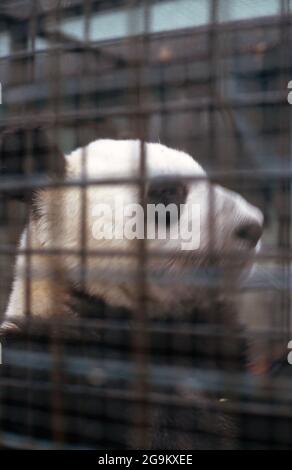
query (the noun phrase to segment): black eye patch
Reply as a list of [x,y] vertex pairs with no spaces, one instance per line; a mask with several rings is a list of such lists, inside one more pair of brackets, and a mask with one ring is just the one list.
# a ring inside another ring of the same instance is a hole
[[[184,204],[186,200],[188,191],[186,185],[180,182],[168,182],[154,181],[149,184],[147,195],[147,203],[156,205],[158,204],[162,204],[167,207],[170,204],[175,204],[178,208],[178,214],[180,218],[180,205]],[[167,226],[170,223],[169,214],[167,214]]]
[[179,182],[150,182],[148,190],[148,203],[157,204],[162,204],[166,205],[171,204],[175,204],[177,205],[184,204],[186,199],[187,193],[187,189],[183,183]]

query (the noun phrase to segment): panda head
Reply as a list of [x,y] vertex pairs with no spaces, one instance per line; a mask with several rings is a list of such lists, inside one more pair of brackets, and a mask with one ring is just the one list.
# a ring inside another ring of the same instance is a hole
[[[139,141],[98,140],[83,148],[78,149],[66,157],[66,188],[39,190],[34,199],[36,243],[43,247],[81,251],[87,251],[85,283],[82,288],[90,295],[100,298],[110,305],[126,307],[133,311],[138,302],[141,261],[146,274],[147,288],[142,298],[151,314],[173,311],[186,311],[206,303],[206,292],[211,272],[219,282],[227,278],[229,283],[235,282],[250,265],[262,232],[263,217],[260,211],[245,201],[241,196],[209,182],[203,169],[193,158],[185,153],[159,144],[147,143],[144,148],[145,168],[145,182],[142,194],[138,179],[141,172],[141,145]],[[80,256],[64,256],[59,259],[67,280],[80,288]],[[162,208],[162,212],[148,210],[150,206]],[[83,190],[77,185],[83,177],[85,182]],[[142,261],[141,249],[145,253]]]
[[[60,184],[43,187],[33,191],[31,202],[31,216],[20,242],[20,249],[32,248],[37,250],[56,249],[60,252],[56,257],[30,256],[31,306],[33,315],[50,316],[57,305],[60,312],[70,296],[71,288],[80,289],[110,305],[135,310],[141,297],[150,315],[188,311],[208,304],[210,279],[216,278],[218,287],[227,280],[229,289],[243,272],[249,269],[262,232],[263,217],[260,211],[248,203],[239,195],[209,182],[203,169],[192,157],[183,152],[158,144],[148,143],[143,146],[137,141],[97,140],[65,157],[42,139],[42,131],[33,129],[32,140],[39,142],[30,158],[41,175],[45,169],[39,163],[41,149],[46,149],[45,156],[51,162],[49,176],[55,182],[56,176]],[[5,318],[24,315],[26,256],[19,254],[16,262],[15,279]],[[1,144],[2,164],[9,160],[11,148],[15,157],[22,155],[25,135],[22,131],[8,136]],[[162,208],[171,207],[171,212],[148,212],[148,206]],[[141,191],[141,151],[145,162],[143,186]],[[143,279],[145,289],[139,289]]]

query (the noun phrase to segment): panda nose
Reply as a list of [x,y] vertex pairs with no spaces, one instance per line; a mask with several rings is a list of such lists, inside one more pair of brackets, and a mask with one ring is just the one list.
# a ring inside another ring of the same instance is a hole
[[235,233],[235,237],[240,240],[243,241],[248,242],[251,248],[255,247],[261,237],[263,232],[263,228],[261,224],[257,221],[249,221],[247,222],[242,223],[236,228]]

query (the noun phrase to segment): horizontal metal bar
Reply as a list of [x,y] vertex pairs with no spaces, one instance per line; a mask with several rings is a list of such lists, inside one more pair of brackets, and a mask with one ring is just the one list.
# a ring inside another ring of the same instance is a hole
[[[25,317],[17,321],[17,325],[28,335],[31,341],[38,340],[43,333],[48,335],[48,327],[56,327],[61,330],[60,338],[64,341],[71,338],[77,342],[72,347],[72,355],[75,348],[79,346],[79,339],[85,345],[87,340],[89,341],[96,337],[96,349],[98,350],[99,335],[106,330],[117,333],[126,334],[135,334],[139,327],[130,313],[128,318],[117,320],[113,319],[111,309],[114,311],[114,307],[108,307],[108,317],[104,319],[99,318],[99,311],[96,312],[96,318],[62,316],[57,313],[52,318],[48,319]],[[190,320],[191,314],[184,317],[172,315],[170,324],[167,319],[165,320],[150,318],[145,328],[146,333],[167,335],[169,340],[174,340],[175,344],[180,340],[185,341],[187,337],[194,339],[197,338],[211,338],[220,344],[223,339],[228,340],[231,332],[220,321],[220,314],[218,314],[218,322],[208,323],[204,323]],[[255,341],[260,340],[267,340],[267,346],[277,340],[283,340],[283,335],[287,335],[287,329],[283,326],[279,326],[273,325],[272,329],[264,325],[253,331],[252,336]],[[237,340],[245,339],[250,336],[250,331],[243,328],[239,328],[232,331],[232,337]],[[114,339],[112,344],[109,340],[107,346],[110,350],[115,341]],[[160,352],[161,357],[167,352],[167,347]],[[21,340],[18,335],[18,347],[21,347]],[[188,351],[184,348],[184,355],[188,357]]]
[[[16,255],[14,254],[33,256],[33,255],[42,256],[84,256],[84,252],[87,257],[110,257],[114,256],[125,257],[137,257],[137,250],[123,250],[118,248],[108,249],[89,249],[85,247],[81,249],[75,248],[77,249],[63,247],[57,248],[40,248],[42,249],[31,248],[23,249],[15,247],[0,245],[0,255]],[[262,251],[253,254],[252,259],[254,261],[277,261],[290,260],[292,257],[292,251],[287,249],[275,248],[274,250]],[[148,252],[149,257],[180,259],[189,260],[192,252],[192,259],[195,252],[185,251],[180,250],[160,249],[151,248]],[[231,250],[226,250],[222,249],[219,253],[211,249],[200,250],[198,254],[203,257],[213,256],[216,261],[216,253],[219,258],[224,257],[225,259],[238,260],[246,259],[246,254]]]
[[242,183],[243,179],[247,182],[261,182],[266,184],[267,182],[286,183],[292,181],[292,170],[288,169],[282,169],[278,170],[272,169],[256,169],[254,170],[244,170],[224,171],[210,170],[208,174],[191,176],[173,175],[157,177],[145,176],[122,177],[86,178],[86,174],[83,179],[65,180],[51,180],[45,176],[28,176],[14,177],[12,176],[0,177],[0,196],[14,191],[24,191],[40,189],[53,189],[88,188],[98,186],[140,185],[151,182],[155,179],[156,183],[177,182],[191,183],[204,182],[211,184],[214,182],[229,183],[234,182]]
[[[160,103],[144,104],[140,106],[130,106],[126,108],[123,106],[114,108],[94,109],[90,109],[77,111],[40,114],[37,116],[38,124],[45,124],[56,125],[80,122],[86,120],[90,121],[98,118],[119,117],[136,117],[134,118],[146,117],[152,114],[166,114],[172,112],[184,112],[208,110],[217,110],[222,108],[222,101],[203,97],[205,98],[189,99],[186,101],[169,101],[161,105]],[[269,92],[260,92],[242,96],[228,100],[228,107],[234,109],[248,108],[258,106],[262,107],[265,106],[280,105],[287,106],[287,91],[273,91]],[[26,121],[36,122],[36,114],[25,114],[21,117],[11,117],[0,120],[0,128],[6,128],[12,126],[20,126],[25,118]]]
[[[271,377],[266,377],[266,387],[259,387],[257,377],[250,376],[247,372],[230,372],[208,368],[188,366],[182,367],[151,364],[151,381],[152,385],[166,386],[173,385],[178,391],[182,388],[189,392],[195,392],[202,391],[212,393],[226,393],[226,389],[232,390],[233,396],[248,397],[254,400],[258,399],[281,398],[281,402],[291,403],[291,397],[289,393],[290,380],[286,378],[280,378],[276,381]],[[70,370],[64,365],[66,371],[68,375],[68,381],[61,384],[63,390],[79,394],[85,391],[89,395],[111,398],[119,398],[137,402],[140,396],[137,391],[125,390],[121,386],[114,388],[109,385],[122,380],[128,383],[134,380],[134,376],[138,373],[134,366],[134,362],[121,360],[116,362],[108,358],[100,360],[96,358],[86,359],[72,356],[66,358],[67,365],[71,365]],[[25,350],[21,350],[10,356],[15,358],[7,363],[11,368],[18,367],[25,369],[29,367],[33,370],[50,370],[50,365],[42,363],[43,352],[38,351],[40,361],[37,368],[33,367],[38,359],[33,357],[35,353],[29,353]],[[167,394],[149,391],[147,398],[148,403],[163,403],[162,397],[166,399],[165,403],[187,407],[197,402],[197,395],[190,393],[188,399],[182,394]],[[89,385],[91,374],[96,370],[100,372],[104,371],[104,378],[108,385],[100,389],[96,386]],[[81,386],[70,384],[69,377],[72,372],[74,366],[74,375],[84,379],[88,379],[88,386]],[[25,388],[22,380],[9,379],[2,376],[0,380],[1,388],[8,381],[16,387],[21,389]],[[35,383],[41,388],[50,389],[55,385],[50,382],[40,382]],[[31,380],[28,385],[33,386],[35,381]],[[216,407],[216,399],[212,403]],[[28,358],[32,357],[32,363]]]

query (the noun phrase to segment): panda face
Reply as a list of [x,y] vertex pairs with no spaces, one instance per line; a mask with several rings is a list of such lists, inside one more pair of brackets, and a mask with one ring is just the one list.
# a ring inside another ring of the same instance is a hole
[[[174,223],[166,214],[165,223],[165,237],[151,239],[145,235],[145,243],[148,254],[147,261],[148,281],[147,298],[144,302],[149,302],[151,312],[172,309],[177,306],[184,310],[204,301],[204,293],[191,278],[210,261],[210,253],[217,257],[217,267],[231,273],[233,281],[252,259],[252,255],[261,234],[262,214],[237,194],[217,186],[210,185],[203,170],[193,158],[186,154],[158,144],[146,144],[145,153],[147,182],[145,186],[144,206],[160,204],[177,208],[177,217]],[[110,304],[123,306],[133,309],[137,299],[137,271],[139,267],[139,240],[124,235],[125,223],[132,219],[123,212],[140,203],[139,185],[135,184],[104,184],[105,180],[124,179],[128,181],[139,177],[140,165],[140,145],[138,141],[117,141],[101,140],[91,144],[85,149],[79,149],[67,157],[67,172],[69,180],[79,179],[85,166],[87,179],[100,179],[101,185],[88,185],[86,191],[86,244],[90,252],[109,252],[108,256],[88,256],[86,264],[88,272],[86,289],[91,294],[102,298]],[[40,193],[38,204],[43,217],[38,223],[38,231],[44,245],[54,247],[80,250],[80,231],[83,222],[82,195],[79,188]],[[67,274],[72,282],[79,285],[80,259],[71,256],[61,258]],[[159,221],[157,217],[147,213],[147,217],[141,216],[136,225],[143,222],[157,235]],[[186,247],[180,231],[175,232],[177,225],[188,234],[193,232],[195,244]],[[101,225],[96,210],[102,206],[109,209],[104,211]],[[230,260],[231,253],[242,254],[237,260]],[[172,228],[178,237],[169,236]],[[48,237],[48,229],[55,237]],[[193,213],[191,207],[200,209]],[[86,153],[86,160],[82,161]],[[185,283],[184,276],[188,279]]]
[[[146,249],[146,259],[147,293],[144,300],[150,314],[156,315],[176,310],[185,312],[206,302],[206,289],[195,279],[210,263],[210,252],[216,259],[216,266],[220,268],[220,275],[231,274],[232,283],[250,263],[261,233],[263,218],[261,212],[235,193],[209,183],[201,166],[188,154],[157,144],[145,144],[146,179],[143,197],[143,214],[134,219],[139,227],[143,221],[143,241],[125,235],[125,224],[131,221],[131,212],[127,211],[129,207],[137,207],[141,201],[141,191],[137,183],[140,172],[140,143],[136,141],[101,140],[91,143],[86,149],[78,149],[66,158],[66,182],[79,181],[85,175],[89,183],[93,179],[95,184],[87,184],[82,192],[79,186],[69,185],[65,188],[40,190],[35,197],[36,218],[30,221],[30,246],[37,249],[54,248],[65,250],[55,261],[45,262],[43,256],[31,256],[32,287],[31,306],[34,315],[50,316],[57,301],[52,302],[52,263],[55,271],[62,272],[63,289],[59,280],[54,287],[58,305],[67,302],[69,294],[66,286],[82,287],[89,294],[99,298],[112,306],[121,306],[134,310],[138,302],[137,286],[139,275],[141,242]],[[23,311],[25,258],[18,256],[15,281],[6,316],[10,317]],[[177,216],[174,220],[166,214],[165,223],[165,237],[149,237],[145,230],[145,223],[156,236],[160,228],[156,213],[144,212],[148,205],[158,205],[166,206],[172,205]],[[81,259],[80,254],[86,241],[86,280],[81,283]],[[101,206],[103,210],[102,225],[97,215]],[[21,244],[22,249],[27,247],[27,241],[24,234]],[[185,233],[192,234],[190,243],[186,244]],[[231,252],[241,256],[233,260],[230,256]],[[46,289],[46,284],[50,284],[50,289]]]

